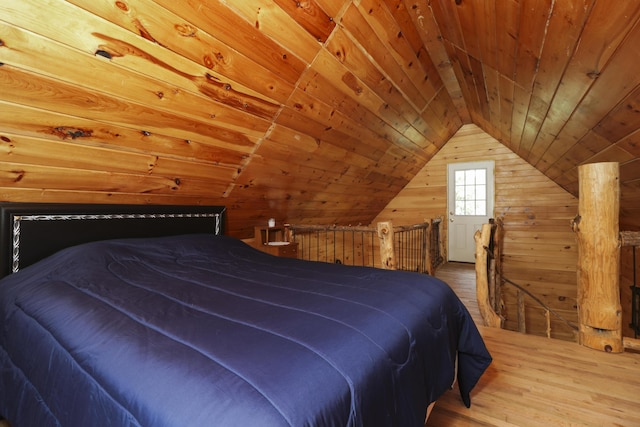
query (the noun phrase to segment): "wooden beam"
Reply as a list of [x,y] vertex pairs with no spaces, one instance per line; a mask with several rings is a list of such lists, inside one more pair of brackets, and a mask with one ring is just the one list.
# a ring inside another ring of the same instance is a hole
[[579,256],[577,276],[578,290],[579,342],[584,346],[609,352],[619,353],[623,351],[622,332],[622,313],[620,301],[619,276],[620,251],[619,246],[619,165],[615,162],[585,164],[579,167],[579,179],[580,191],[578,216],[573,220],[573,228],[577,235]]

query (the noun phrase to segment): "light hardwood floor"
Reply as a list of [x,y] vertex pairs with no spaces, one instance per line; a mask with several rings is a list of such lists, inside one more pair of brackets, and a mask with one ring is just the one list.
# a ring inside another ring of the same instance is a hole
[[[487,346],[494,360],[473,391],[471,408],[465,408],[456,389],[449,391],[437,401],[426,427],[483,426],[640,426],[640,354],[635,353],[611,354],[583,347],[576,343],[550,339],[479,326]],[[477,325],[481,325],[475,294],[475,274],[472,265],[451,263],[441,268],[436,275],[451,285],[474,317]]]

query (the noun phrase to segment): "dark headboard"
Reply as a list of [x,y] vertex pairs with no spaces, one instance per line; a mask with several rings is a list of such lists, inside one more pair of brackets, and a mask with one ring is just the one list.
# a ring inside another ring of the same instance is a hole
[[64,248],[92,241],[119,238],[142,237],[156,237],[181,234],[204,233],[224,234],[226,208],[222,206],[140,205],[53,204],[37,203],[0,203],[0,278],[36,262]]

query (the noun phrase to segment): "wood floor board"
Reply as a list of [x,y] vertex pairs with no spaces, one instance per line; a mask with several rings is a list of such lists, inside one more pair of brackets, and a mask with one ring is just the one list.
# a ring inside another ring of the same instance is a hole
[[435,274],[448,283],[466,305],[474,319],[494,360],[472,393],[472,404],[470,408],[465,408],[455,388],[441,397],[435,406],[426,427],[508,426],[529,427],[545,426],[572,427],[640,427],[640,354],[628,352],[620,354],[612,354],[586,348],[574,342],[551,339],[481,326],[481,320],[475,299],[475,272],[471,264],[448,263]]

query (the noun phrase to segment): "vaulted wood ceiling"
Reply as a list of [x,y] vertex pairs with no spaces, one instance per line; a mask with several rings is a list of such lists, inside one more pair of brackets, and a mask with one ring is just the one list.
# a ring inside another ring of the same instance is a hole
[[128,0],[3,0],[0,11],[0,199],[9,200],[129,203],[226,204],[230,209],[231,233],[242,236],[253,224],[271,216],[298,222],[357,224],[370,222],[464,123],[475,123],[575,196],[578,192],[577,165],[599,161],[621,162],[622,224],[640,228],[640,72],[640,1],[576,0]]

